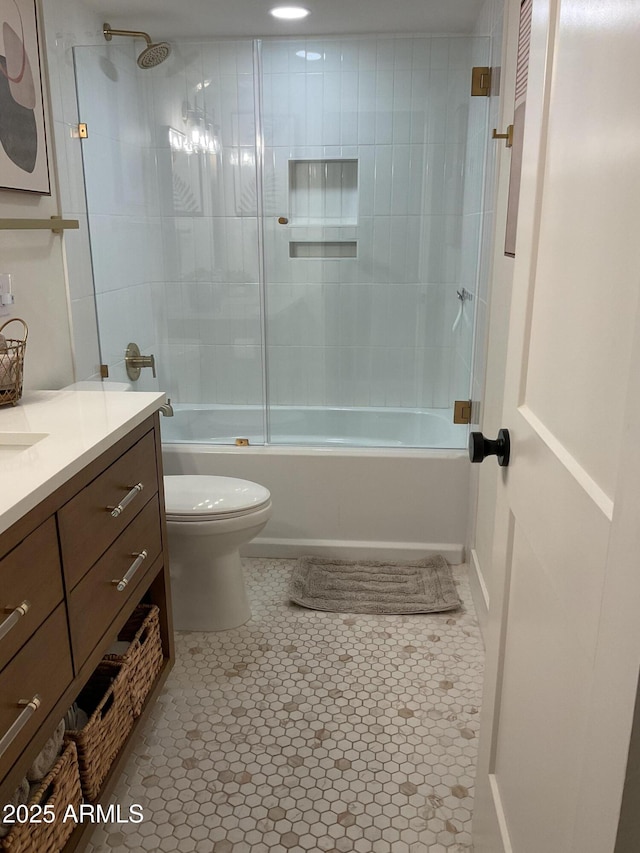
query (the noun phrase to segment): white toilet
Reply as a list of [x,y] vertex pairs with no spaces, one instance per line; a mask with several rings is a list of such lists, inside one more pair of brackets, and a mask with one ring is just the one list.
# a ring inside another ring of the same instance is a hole
[[269,490],[251,481],[219,476],[191,475],[164,476],[165,500],[171,573],[174,626],[176,630],[199,631],[218,631],[238,627],[252,617],[245,589],[243,570],[238,549],[259,534],[271,517],[272,507]]

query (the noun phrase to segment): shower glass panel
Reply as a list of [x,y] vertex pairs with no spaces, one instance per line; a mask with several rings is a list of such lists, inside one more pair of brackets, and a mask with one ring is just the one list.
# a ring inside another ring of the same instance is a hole
[[114,380],[128,381],[124,352],[131,341],[156,359],[157,380],[144,368],[135,388],[163,388],[172,399],[176,416],[162,421],[164,440],[227,443],[246,438],[252,443],[463,448],[469,429],[452,424],[453,401],[470,398],[489,98],[470,98],[471,67],[488,64],[488,39],[462,36],[364,36],[343,38],[176,42],[169,58],[155,69],[141,70],[135,63],[138,45],[126,43],[74,48],[80,116],[90,129],[82,145],[102,359]]
[[124,355],[130,341],[138,344],[143,354],[154,353],[157,379],[146,369],[132,386],[137,390],[166,389],[176,412],[174,419],[163,419],[164,438],[232,444],[240,436],[258,444],[266,440],[261,299],[258,243],[253,50],[251,41],[175,45],[171,57],[156,69],[140,70],[135,61],[137,45],[124,43],[74,49],[80,118],[90,130],[82,145],[102,362],[109,366],[110,379],[129,382]]
[[466,37],[373,37],[267,40],[262,43],[262,132],[264,143],[264,225],[269,435],[270,443],[464,447],[468,428],[451,424],[454,399],[469,399],[486,130],[487,101],[472,108],[470,94],[471,67],[487,48],[486,39]]

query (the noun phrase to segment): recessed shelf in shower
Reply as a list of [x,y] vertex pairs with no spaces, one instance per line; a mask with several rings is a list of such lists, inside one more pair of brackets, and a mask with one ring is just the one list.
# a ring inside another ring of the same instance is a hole
[[289,257],[299,259],[303,258],[308,259],[332,259],[357,258],[357,241],[293,241],[289,243]]
[[315,225],[332,226],[353,225],[357,224],[358,203],[358,159],[301,159],[289,161],[289,181],[290,223],[296,225]]

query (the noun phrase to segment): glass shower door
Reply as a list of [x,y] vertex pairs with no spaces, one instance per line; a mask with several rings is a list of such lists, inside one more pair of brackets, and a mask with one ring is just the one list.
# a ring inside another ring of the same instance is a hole
[[[111,379],[142,389],[162,387],[172,399],[177,416],[163,422],[166,440],[227,443],[246,438],[252,443],[463,448],[468,429],[452,424],[453,401],[470,398],[475,311],[483,292],[478,260],[481,231],[488,99],[469,99],[470,66],[486,63],[487,38],[400,36],[177,43],[169,58],[155,69],[139,70],[133,43],[75,48],[80,118],[90,129],[82,143],[101,353]],[[127,376],[126,352],[136,342],[142,355],[154,355],[157,378],[145,367],[136,381]]]
[[[142,70],[135,63],[135,45],[124,43],[74,49],[80,119],[88,125],[89,135],[82,143],[88,214],[102,362],[109,367],[109,379],[129,383],[133,390],[163,389],[171,399],[176,416],[163,420],[163,440],[233,444],[240,437],[257,444],[265,441],[262,322],[258,256],[258,213],[256,185],[253,47],[251,41],[176,45],[170,57],[158,68]],[[135,342],[143,355],[154,355],[156,378],[151,368],[143,368],[137,380],[128,376],[126,354],[130,344]]]
[[[262,45],[262,131],[264,142],[264,228],[269,438],[271,443],[401,447],[465,447],[468,428],[452,424],[453,400],[470,396],[473,331],[485,136],[470,121],[470,69],[486,40],[456,37],[397,37],[265,41]],[[458,317],[462,288],[468,296]]]

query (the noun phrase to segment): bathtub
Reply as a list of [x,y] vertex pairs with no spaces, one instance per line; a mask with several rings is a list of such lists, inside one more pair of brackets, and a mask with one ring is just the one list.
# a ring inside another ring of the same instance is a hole
[[[243,552],[246,556],[293,557],[305,554],[353,559],[412,559],[440,552],[452,563],[462,562],[467,520],[469,465],[466,449],[466,429],[449,423],[442,410],[428,411],[376,409],[329,409],[272,407],[269,420],[274,443],[263,444],[262,408],[177,404],[174,418],[161,418],[165,474],[213,474],[253,480],[270,489],[274,514],[261,536],[248,545]],[[249,439],[249,446],[234,446],[236,438]],[[428,439],[432,446],[425,450],[414,446]]]
[[[467,433],[465,426],[452,424],[452,411],[441,409],[409,409],[365,407],[349,407],[333,408],[306,406],[295,407],[271,406],[269,410],[270,444],[327,446],[436,448],[459,449],[466,447]],[[235,444],[237,438],[247,438],[250,444],[265,444],[264,409],[260,406],[232,406],[209,404],[174,404],[175,417],[162,422],[163,441],[170,443],[194,442],[199,443]]]

